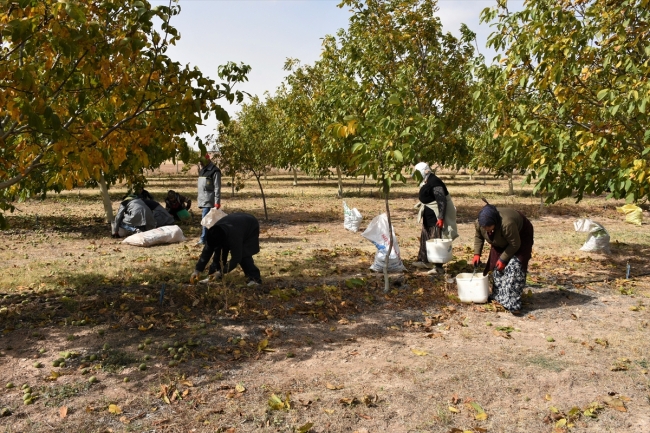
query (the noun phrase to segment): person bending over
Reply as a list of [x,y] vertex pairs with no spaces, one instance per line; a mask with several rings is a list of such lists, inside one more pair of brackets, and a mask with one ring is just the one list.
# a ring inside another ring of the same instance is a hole
[[[207,230],[206,239],[201,255],[191,276],[191,281],[197,280],[212,258],[212,263],[209,269],[209,276],[213,278],[219,278],[223,275],[233,270],[240,265],[247,279],[247,286],[255,286],[262,283],[260,272],[254,263],[253,256],[260,251],[259,240],[259,222],[254,216],[246,213],[232,213],[220,219],[214,226]],[[227,260],[230,253],[230,261]]]

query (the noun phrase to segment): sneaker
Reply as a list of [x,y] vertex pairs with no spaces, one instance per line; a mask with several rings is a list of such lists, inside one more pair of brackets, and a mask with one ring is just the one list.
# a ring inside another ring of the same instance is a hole
[[207,284],[211,281],[209,277],[208,278],[198,281],[198,284]]
[[254,280],[250,280],[247,282],[247,286],[250,287],[255,287],[260,285],[260,283]]
[[415,261],[417,262],[413,262],[412,265],[413,266],[417,268],[424,269],[431,269],[433,265],[432,264],[419,261]]

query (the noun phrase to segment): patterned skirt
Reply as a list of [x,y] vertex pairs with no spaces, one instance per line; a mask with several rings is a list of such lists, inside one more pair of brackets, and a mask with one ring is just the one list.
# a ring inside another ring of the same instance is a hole
[[516,311],[521,309],[521,296],[526,283],[526,273],[523,268],[522,264],[519,259],[515,256],[507,264],[503,272],[493,271],[493,289],[489,300],[494,300],[500,304],[506,309],[510,311]]

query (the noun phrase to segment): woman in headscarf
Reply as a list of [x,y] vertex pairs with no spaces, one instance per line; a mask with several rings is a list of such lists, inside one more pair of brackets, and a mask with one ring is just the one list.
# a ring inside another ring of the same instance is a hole
[[495,301],[511,312],[515,312],[521,309],[521,295],[525,286],[527,269],[532,252],[534,231],[532,224],[521,212],[510,208],[498,208],[488,203],[484,198],[486,205],[481,210],[475,223],[475,234],[473,266],[477,267],[480,263],[481,253],[486,240],[491,246],[489,256],[483,274],[487,275],[490,270],[494,270],[493,275],[493,287],[490,299]]
[[[420,239],[420,245],[417,260],[413,265],[420,268],[432,268],[427,256],[426,243],[428,239],[439,238],[453,240],[458,237],[456,222],[456,209],[443,181],[434,174],[428,164],[421,162],[415,166],[414,176],[419,172],[422,178],[418,197],[420,202],[415,206],[419,206],[418,222],[422,221],[422,227]],[[442,273],[442,264],[437,263],[435,272]]]

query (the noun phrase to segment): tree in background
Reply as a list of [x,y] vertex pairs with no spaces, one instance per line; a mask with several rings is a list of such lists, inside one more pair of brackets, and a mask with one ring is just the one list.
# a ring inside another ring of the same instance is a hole
[[[126,0],[117,4],[97,0],[60,2],[53,0],[0,0],[0,34],[2,38],[0,51],[0,209],[11,209],[11,200],[66,189],[89,182],[100,185],[108,219],[113,215],[106,183],[140,178],[144,170],[154,168],[177,153],[187,154],[187,145],[180,135],[196,133],[196,126],[213,113],[222,121],[228,121],[227,113],[216,101],[222,98],[241,101],[244,95],[233,91],[232,84],[245,80],[249,66],[229,64],[220,69],[220,75],[226,82],[220,85],[204,76],[197,68],[183,67],[164,53],[181,36],[168,22],[181,11],[177,5],[151,7],[147,1]],[[161,20],[160,31],[153,25],[156,19]]]
[[255,177],[261,192],[265,217],[268,221],[268,214],[264,190],[260,179],[272,168],[277,158],[277,152],[280,147],[277,141],[277,135],[273,130],[273,113],[269,106],[256,97],[252,97],[251,102],[243,105],[235,120],[226,125],[222,123],[219,127],[217,143],[222,160],[227,161],[235,170],[249,172]]
[[647,111],[650,107],[650,43],[650,4],[648,0],[610,1],[578,0],[528,0],[523,11],[512,13],[508,10],[506,1],[500,0],[498,6],[482,11],[482,21],[493,21],[495,29],[488,42],[491,47],[504,54],[500,62],[500,76],[494,81],[501,89],[485,107],[494,136],[499,138],[499,146],[504,160],[516,160],[523,155],[520,166],[530,169],[529,182],[536,178],[535,191],[546,193],[548,203],[572,196],[579,200],[586,194],[599,194],[607,190],[613,198],[624,198],[629,202],[649,197],[649,179],[650,128]]

